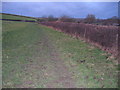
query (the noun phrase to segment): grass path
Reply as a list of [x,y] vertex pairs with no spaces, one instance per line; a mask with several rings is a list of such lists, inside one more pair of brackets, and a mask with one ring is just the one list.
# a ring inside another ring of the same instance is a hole
[[[22,85],[19,86],[22,87],[27,87],[25,86],[31,87],[35,87],[41,85],[41,86],[50,88],[57,87],[75,87],[74,82],[71,77],[70,73],[68,72],[68,68],[65,66],[64,61],[60,58],[59,54],[60,54],[57,50],[53,44],[52,40],[50,40],[50,36],[45,32],[43,31],[45,30],[41,30],[41,40],[38,42],[36,44],[38,48],[37,49],[37,53],[42,56],[37,57],[37,58],[35,57],[31,58],[32,62],[33,63],[28,64],[26,69],[25,71],[24,69],[25,73],[29,73],[29,75],[25,76],[25,78],[30,77],[32,78],[28,79],[27,80],[27,81],[23,79],[23,81]],[[37,82],[40,81],[42,82]],[[26,68],[26,65],[25,66]]]
[[84,41],[78,40],[63,33],[54,30],[44,26],[39,25],[39,24],[20,22],[16,23],[17,22],[8,22],[4,21],[3,24],[3,78],[3,87],[22,87],[26,88],[30,87],[35,88],[59,88],[68,87],[68,88],[72,87],[72,88],[76,87],[87,88],[85,87],[92,88],[97,88],[106,87],[108,88],[113,87],[113,88],[117,87],[117,73],[116,64],[117,60],[116,60],[108,55],[104,52],[90,45],[85,43]]

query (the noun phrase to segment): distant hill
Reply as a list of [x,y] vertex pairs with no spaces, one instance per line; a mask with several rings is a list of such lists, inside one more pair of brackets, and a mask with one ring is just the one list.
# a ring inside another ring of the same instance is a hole
[[20,20],[36,20],[36,18],[32,17],[24,16],[12,14],[2,13],[0,13],[0,17],[2,14],[2,18],[1,16],[0,19],[7,19]]

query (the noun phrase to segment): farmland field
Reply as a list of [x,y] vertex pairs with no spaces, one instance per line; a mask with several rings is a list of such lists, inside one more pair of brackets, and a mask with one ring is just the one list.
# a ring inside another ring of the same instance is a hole
[[2,25],[3,29],[2,34],[2,46],[3,44],[2,51],[3,54],[2,59],[2,80],[3,78],[2,84],[3,88],[9,88],[14,87],[21,88],[23,87],[30,88],[54,88],[73,87],[79,88],[77,87],[84,88],[114,88],[118,87],[117,84],[117,72],[118,74],[117,65],[117,60],[113,57],[97,48],[83,41],[70,36],[63,33],[42,25],[36,23],[22,22],[3,21]]

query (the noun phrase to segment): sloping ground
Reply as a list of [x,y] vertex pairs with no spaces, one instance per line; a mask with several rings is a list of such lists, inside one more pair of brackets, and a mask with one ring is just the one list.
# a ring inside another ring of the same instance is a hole
[[17,15],[11,14],[0,13],[1,16],[0,19],[7,19],[20,20],[36,20],[36,18],[24,16]]
[[100,88],[102,87],[113,88],[117,87],[117,60],[116,60],[112,57],[111,57],[104,52],[80,40],[78,40],[63,33],[54,30],[49,28],[35,23],[17,22],[13,22],[3,21],[3,51],[2,49],[3,55],[3,60],[2,64],[3,68],[2,72],[3,76],[3,87],[18,87],[23,88],[21,87],[46,88],[46,87],[53,88],[68,87],[95,88]]
[[78,38],[82,39],[87,42],[92,44],[98,47],[104,51],[105,51],[115,56],[119,55],[118,54],[118,27],[116,26],[109,26],[97,25],[89,24],[81,23],[77,24],[79,23],[63,22],[41,22],[41,24],[53,27],[54,28],[57,30],[58,30],[73,36],[77,36],[75,37]]

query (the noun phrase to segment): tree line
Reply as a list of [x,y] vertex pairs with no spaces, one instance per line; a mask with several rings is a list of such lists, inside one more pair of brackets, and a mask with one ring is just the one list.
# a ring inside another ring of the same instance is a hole
[[52,15],[51,15],[47,17],[44,16],[37,19],[38,22],[52,21],[63,22],[68,22],[81,23],[91,24],[102,25],[110,25],[119,26],[118,21],[119,20],[117,16],[114,16],[110,18],[106,19],[98,19],[94,16],[96,15],[90,14],[89,14],[85,17],[87,18],[73,18],[69,16],[64,15],[58,18],[57,18]]

